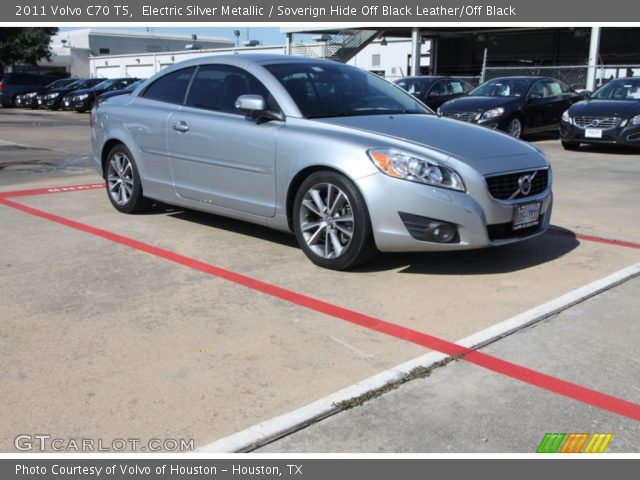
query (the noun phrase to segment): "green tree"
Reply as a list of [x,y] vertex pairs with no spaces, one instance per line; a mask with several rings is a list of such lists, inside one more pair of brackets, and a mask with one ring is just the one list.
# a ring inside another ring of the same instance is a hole
[[4,27],[0,29],[0,67],[4,70],[6,66],[18,64],[23,64],[35,66],[40,59],[51,59],[50,42],[51,37],[59,30],[55,27]]

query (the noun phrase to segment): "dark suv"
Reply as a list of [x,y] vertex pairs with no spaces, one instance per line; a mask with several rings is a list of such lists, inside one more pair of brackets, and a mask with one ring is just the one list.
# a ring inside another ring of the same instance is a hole
[[5,73],[0,81],[0,102],[4,108],[15,106],[15,100],[17,95],[39,89],[57,79],[49,75],[28,73]]

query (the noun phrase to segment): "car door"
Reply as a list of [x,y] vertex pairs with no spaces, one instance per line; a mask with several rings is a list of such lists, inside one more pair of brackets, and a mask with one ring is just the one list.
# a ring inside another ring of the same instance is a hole
[[444,103],[451,98],[448,94],[447,85],[447,80],[439,80],[433,84],[429,90],[426,94],[424,101],[432,110],[436,110]]
[[138,96],[134,99],[132,104],[126,106],[126,115],[122,122],[123,127],[127,129],[134,140],[137,151],[132,153],[139,155],[141,161],[139,167],[145,183],[153,182],[149,188],[161,187],[173,193],[173,180],[171,170],[171,162],[167,152],[167,141],[166,136],[169,116],[182,105],[190,82],[196,69],[195,67],[189,67],[168,73],[153,82]]
[[562,113],[571,105],[571,95],[566,92],[567,87],[562,85],[558,80],[546,80],[546,88],[550,103],[549,116],[547,123],[547,127],[551,129],[557,129],[559,125]]
[[552,99],[549,95],[546,86],[547,80],[539,80],[534,83],[529,90],[523,106],[524,120],[526,128],[529,133],[539,132],[547,129],[552,122],[553,108]]
[[251,74],[234,66],[213,64],[200,66],[194,77],[183,108],[170,116],[167,134],[168,146],[176,192],[181,197],[215,206],[260,216],[269,217],[275,215],[275,166],[277,134],[284,124],[280,121],[257,122],[235,110],[235,102],[239,96],[246,94],[258,94],[267,99],[271,109],[277,109],[266,88]]

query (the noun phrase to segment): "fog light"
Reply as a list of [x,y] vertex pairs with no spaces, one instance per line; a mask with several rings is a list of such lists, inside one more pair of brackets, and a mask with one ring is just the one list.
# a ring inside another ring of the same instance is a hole
[[447,243],[451,241],[456,235],[457,231],[453,225],[447,224],[439,224],[432,230],[434,238],[438,242],[443,243]]
[[439,243],[459,243],[459,236],[457,226],[453,224],[439,220],[415,215],[402,212],[398,212],[405,226],[412,237],[418,240]]

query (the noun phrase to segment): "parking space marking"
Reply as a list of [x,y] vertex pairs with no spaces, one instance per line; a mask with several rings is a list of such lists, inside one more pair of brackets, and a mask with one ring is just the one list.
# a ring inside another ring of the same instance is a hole
[[579,240],[605,244],[609,245],[622,247],[636,249],[640,249],[640,244],[618,240],[581,234],[574,234],[563,230],[557,227],[553,226],[547,232],[557,235],[564,236],[572,236]]
[[[0,199],[5,198],[32,196],[56,193],[66,193],[74,191],[81,191],[105,188],[105,183],[97,183],[93,184],[89,184],[65,186],[45,188],[0,192]],[[547,230],[547,233],[564,236],[570,236],[579,240],[605,244],[613,246],[636,249],[640,249],[640,244],[620,240],[574,233],[566,231],[560,227],[553,225]]]
[[0,198],[9,198],[31,196],[58,193],[66,193],[76,191],[82,191],[105,188],[105,183],[96,183],[94,184],[89,184],[65,186],[33,189],[13,191],[0,192]]
[[506,361],[440,338],[396,324],[335,305],[213,265],[155,246],[31,207],[5,198],[0,198],[0,203],[15,210],[60,224],[110,241],[208,274],[305,308],[402,340],[413,343],[450,356],[459,356],[463,360],[489,370],[540,388],[640,422],[640,405],[609,395]]

